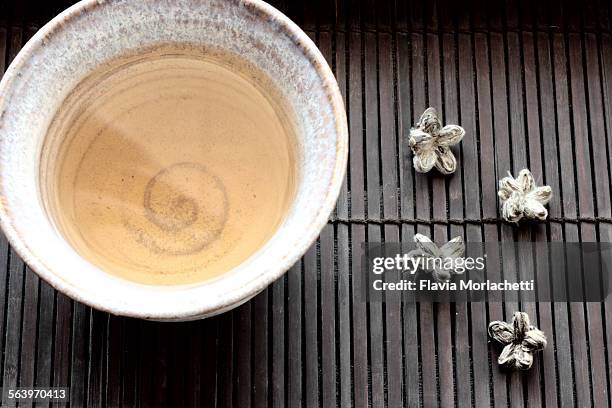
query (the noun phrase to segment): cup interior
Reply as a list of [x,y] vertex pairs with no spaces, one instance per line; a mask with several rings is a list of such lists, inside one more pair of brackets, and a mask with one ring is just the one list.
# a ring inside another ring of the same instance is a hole
[[[248,300],[291,267],[308,248],[326,222],[336,200],[346,167],[347,149],[346,119],[338,87],[326,62],[311,40],[294,24],[279,12],[261,1],[215,0],[203,1],[187,0],[169,2],[85,0],[65,11],[40,30],[28,43],[12,63],[0,84],[0,110],[2,117],[0,128],[0,193],[3,199],[0,215],[2,227],[10,242],[23,258],[41,277],[66,294],[89,305],[112,313],[159,320],[189,320],[221,312]],[[144,285],[119,279],[86,260],[64,238],[45,208],[44,165],[54,158],[44,153],[47,134],[55,116],[70,93],[90,74],[109,62],[127,55],[137,55],[168,45],[201,49],[204,53],[229,55],[232,62],[257,73],[255,80],[268,92],[279,92],[273,99],[283,101],[294,125],[297,181],[292,203],[283,222],[265,245],[248,259],[219,278],[202,284],[170,287]]]
[[47,214],[58,231],[82,257],[109,273],[121,278],[151,285],[196,285],[218,278],[255,255],[282,225],[292,204],[300,177],[298,170],[303,157],[296,143],[300,139],[294,113],[267,75],[238,57],[220,50],[182,44],[175,46],[168,44],[128,55],[101,67],[79,83],[62,104],[46,134],[40,161],[41,195]]

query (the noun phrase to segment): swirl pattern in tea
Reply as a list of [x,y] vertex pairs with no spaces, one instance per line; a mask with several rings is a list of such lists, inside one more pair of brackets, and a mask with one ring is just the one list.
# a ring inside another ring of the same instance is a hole
[[67,99],[50,128],[48,145],[43,149],[50,158],[46,172],[47,206],[59,230],[82,256],[106,271],[125,279],[148,284],[190,284],[220,276],[253,255],[275,232],[287,212],[293,196],[296,174],[290,122],[278,103],[262,92],[249,75],[227,68],[223,63],[183,51],[163,52],[118,61],[84,81]]
[[224,185],[218,177],[212,174],[203,165],[188,162],[175,164],[159,171],[146,185],[143,198],[143,217],[135,213],[132,208],[124,207],[123,222],[126,228],[131,231],[137,241],[154,253],[173,255],[190,255],[202,250],[219,237],[227,221],[228,203]]

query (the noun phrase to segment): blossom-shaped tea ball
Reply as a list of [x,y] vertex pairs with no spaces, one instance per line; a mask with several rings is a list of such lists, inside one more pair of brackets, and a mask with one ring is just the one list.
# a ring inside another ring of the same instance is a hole
[[545,334],[540,330],[530,324],[529,316],[523,312],[515,312],[512,324],[501,321],[494,321],[489,324],[488,331],[490,337],[505,346],[498,358],[498,363],[505,367],[524,370],[530,368],[533,362],[534,352],[543,350],[547,343]]
[[442,127],[441,123],[434,108],[429,107],[421,116],[415,128],[411,129],[409,141],[410,146],[414,154],[413,161],[414,168],[419,172],[424,173],[428,172],[435,166],[442,173],[446,175],[454,173],[456,169],[456,160],[450,148],[450,147],[459,143],[465,134],[465,130],[461,127],[456,125],[447,125]]
[[511,174],[499,181],[499,189],[498,193],[502,206],[502,216],[506,221],[516,223],[524,217],[532,219],[546,220],[548,213],[544,205],[548,203],[552,196],[552,189],[548,186],[537,187],[530,171],[525,168],[519,172],[517,179],[513,178]]
[[409,253],[409,257],[421,257],[425,260],[420,265],[423,270],[430,272],[435,280],[441,282],[448,282],[454,274],[462,274],[464,270],[459,271],[455,270],[456,260],[464,255],[465,247],[462,237],[460,236],[454,238],[441,247],[439,247],[427,237],[421,234],[416,234],[413,238],[417,248]]

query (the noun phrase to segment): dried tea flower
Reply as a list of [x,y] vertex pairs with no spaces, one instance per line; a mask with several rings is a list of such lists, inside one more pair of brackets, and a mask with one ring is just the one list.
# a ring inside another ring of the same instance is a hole
[[522,169],[516,179],[510,174],[499,181],[499,189],[498,193],[502,206],[502,216],[506,221],[516,223],[524,217],[531,219],[546,220],[548,213],[544,205],[548,203],[552,196],[552,189],[548,186],[537,186],[531,172],[527,169]]
[[456,160],[450,148],[450,147],[459,143],[465,135],[465,130],[461,127],[457,125],[447,125],[443,127],[434,108],[429,107],[421,116],[415,128],[411,129],[409,141],[410,146],[414,154],[413,161],[414,168],[419,172],[424,173],[428,172],[435,166],[442,173],[446,175],[454,173],[456,169]]
[[439,247],[427,237],[421,234],[416,234],[413,238],[417,248],[408,254],[412,257],[422,257],[426,260],[421,265],[424,270],[432,274],[433,278],[439,282],[446,282],[450,280],[453,275],[462,274],[465,270],[457,271],[454,267],[456,264],[455,260],[463,256],[465,251],[465,246],[461,236],[455,237],[441,247]]
[[489,324],[488,331],[490,337],[505,346],[500,354],[498,358],[498,363],[503,366],[508,368],[525,370],[530,368],[533,362],[534,353],[544,349],[547,343],[545,334],[534,326],[530,324],[529,316],[523,312],[515,312],[512,324],[501,321],[494,321]]

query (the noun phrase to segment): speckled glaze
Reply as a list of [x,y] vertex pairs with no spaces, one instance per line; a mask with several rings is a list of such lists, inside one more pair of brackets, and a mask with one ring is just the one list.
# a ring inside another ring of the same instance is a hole
[[[54,287],[74,299],[110,313],[156,320],[192,320],[220,313],[244,303],[278,278],[302,256],[323,228],[338,196],[346,166],[348,141],[346,117],[337,84],[330,69],[312,41],[293,23],[279,11],[259,0],[85,0],[69,8],[46,25],[29,41],[10,66],[0,84],[0,223],[11,244],[33,270]],[[294,111],[298,131],[299,177],[295,200],[284,223],[266,245],[243,264],[216,280],[193,286],[160,287],[143,285],[122,280],[102,271],[78,255],[56,230],[45,211],[40,191],[39,168],[42,147],[48,127],[63,100],[80,81],[99,66],[119,56],[166,44],[190,44],[231,53],[265,73]]]

